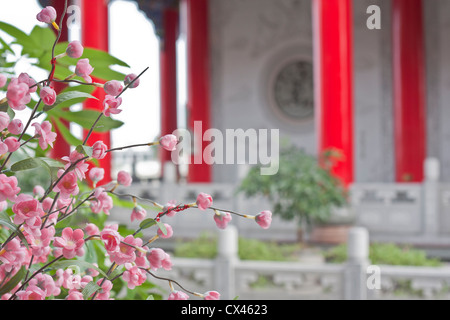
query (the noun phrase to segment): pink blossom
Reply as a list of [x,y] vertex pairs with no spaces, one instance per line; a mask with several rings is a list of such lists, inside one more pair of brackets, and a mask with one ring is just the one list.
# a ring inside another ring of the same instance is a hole
[[173,236],[173,231],[172,227],[168,224],[164,224],[166,230],[166,234],[164,234],[162,230],[159,228],[157,231],[158,236],[165,239],[169,238]]
[[211,196],[208,194],[201,192],[198,196],[196,202],[197,205],[200,210],[205,210],[209,208],[213,204],[213,200]]
[[0,88],[5,86],[7,81],[7,77],[3,74],[0,74]]
[[181,291],[173,290],[169,295],[168,300],[187,300],[189,299],[189,295]]
[[67,227],[63,229],[61,237],[55,237],[54,243],[53,243],[55,247],[63,248],[61,254],[67,259],[71,259],[76,256],[80,256],[80,257],[84,255],[84,250],[83,246],[85,242],[83,238],[85,233],[80,229],[73,230],[71,227]]
[[0,201],[0,212],[1,212],[7,209],[8,205],[7,201]]
[[89,179],[95,183],[99,182],[100,181],[104,178],[104,174],[105,172],[103,168],[95,167],[94,167],[90,169],[89,174]]
[[133,289],[137,286],[141,285],[145,282],[147,278],[145,272],[135,265],[134,267],[131,263],[126,263],[125,266],[126,270],[123,274],[122,279],[127,282],[127,285],[129,289]]
[[8,272],[15,268],[19,268],[27,262],[28,253],[25,247],[21,246],[21,241],[16,238],[14,238],[5,245],[0,252],[0,262],[2,262],[5,269]]
[[72,289],[71,291],[70,289],[68,296],[67,295],[66,300],[84,300],[83,294],[77,290],[76,289]]
[[61,291],[59,287],[55,284],[55,282],[51,276],[47,274],[39,273],[34,278],[29,281],[29,285],[31,286],[35,286],[39,288],[44,292],[46,297],[55,296],[59,295]]
[[69,57],[78,59],[79,58],[82,56],[84,49],[80,42],[76,40],[75,41],[71,41],[68,45],[66,52]]
[[8,152],[8,148],[7,144],[2,141],[0,141],[0,155],[3,155],[7,153]]
[[10,133],[16,135],[18,135],[22,133],[24,128],[22,121],[19,119],[12,119],[7,128]]
[[134,80],[135,80],[129,87],[130,89],[138,87],[140,83],[140,78],[136,79],[137,77],[137,75],[132,73],[133,74],[129,74],[125,77],[124,82],[125,86],[127,86]]
[[122,185],[126,187],[130,186],[132,182],[132,178],[131,175],[127,172],[122,170],[118,172],[117,182],[121,185]]
[[21,144],[16,137],[9,137],[5,139],[4,143],[7,145],[9,153],[10,152],[14,152],[18,150],[20,148]]
[[16,295],[19,300],[45,300],[46,295],[44,291],[40,288],[35,285],[31,285],[26,288],[26,290],[22,290],[17,292]]
[[18,182],[16,177],[14,176],[8,177],[4,174],[0,174],[0,201],[9,200],[13,202],[16,200],[17,196],[21,189],[18,186]]
[[136,257],[135,251],[136,251],[135,247],[142,245],[142,240],[133,238],[133,235],[127,235],[119,244],[119,250],[110,253],[110,260],[118,265],[122,265],[126,263],[133,263]]
[[97,214],[103,211],[106,215],[110,214],[109,210],[113,208],[113,202],[112,198],[108,195],[104,188],[97,188],[94,192],[93,196],[94,198],[95,199],[91,201],[90,209],[91,207],[92,212]]
[[34,256],[39,258],[40,257],[47,257],[50,252],[51,248],[49,246],[51,242],[54,239],[55,229],[52,225],[51,227],[41,229],[39,235],[28,235],[27,239],[32,251],[31,251]]
[[220,294],[216,291],[206,291],[208,292],[204,293],[204,300],[220,300]]
[[31,96],[29,93],[29,86],[27,83],[19,82],[19,79],[15,78],[12,78],[7,88],[7,92],[6,97],[7,97],[9,106],[13,109],[19,111],[25,109],[27,104],[31,101]]
[[112,113],[113,114],[119,114],[122,110],[118,109],[122,103],[122,99],[121,97],[115,98],[116,97],[110,95],[106,95],[103,104],[104,108],[103,112],[105,116],[110,117]]
[[159,248],[151,248],[146,255],[147,258],[150,263],[151,269],[156,270],[160,268],[164,268],[166,270],[171,270],[172,264],[170,257],[165,251]]
[[214,216],[214,220],[216,224],[219,229],[225,229],[230,221],[232,220],[232,217],[230,213],[228,212],[219,212],[217,210]]
[[92,147],[93,149],[92,157],[96,159],[103,159],[106,155],[107,146],[102,141],[98,141],[94,143]]
[[175,210],[169,210],[171,209],[175,207],[176,207],[176,200],[171,200],[169,201],[168,201],[164,207],[163,206],[162,212],[167,212],[166,215],[166,216],[171,217],[175,216],[176,212]]
[[[86,273],[91,276],[94,277],[98,276],[100,274],[99,271],[94,268],[90,268],[86,270]],[[93,265],[95,265],[98,269],[98,265],[97,263],[93,263]]]
[[57,96],[56,91],[49,87],[43,87],[40,91],[39,95],[42,100],[42,102],[46,105],[50,106],[54,104]]
[[120,94],[122,92],[123,88],[122,84],[118,81],[116,80],[112,80],[107,82],[104,84],[104,90],[107,95],[116,96]]
[[72,195],[77,195],[79,192],[77,177],[76,172],[72,171],[65,173],[65,169],[59,169],[57,175],[59,179],[64,173],[64,175],[54,188],[53,190],[56,192],[60,192],[60,196],[64,199],[68,198]]
[[89,63],[89,59],[85,58],[86,59],[82,59],[78,60],[76,67],[75,72],[76,75],[83,78],[86,82],[91,83],[92,83],[92,79],[90,76],[94,69]]
[[255,221],[264,229],[268,229],[270,226],[272,219],[272,215],[271,211],[266,210],[261,212],[257,215],[256,214]]
[[98,226],[92,223],[88,223],[85,228],[86,234],[89,236],[99,235],[100,233]]
[[18,80],[20,83],[24,83],[28,85],[29,89],[28,90],[28,95],[37,91],[36,81],[32,78],[26,73],[21,73],[18,78]]
[[165,150],[170,151],[174,151],[178,142],[178,140],[176,136],[172,134],[168,134],[160,138],[159,142],[160,144]]
[[42,208],[41,204],[38,200],[33,198],[31,195],[22,194],[16,199],[16,203],[12,206],[12,210],[15,214],[14,219],[14,223],[18,225],[24,223],[28,226],[33,228],[37,223],[39,227],[41,222],[40,217],[45,214]]
[[100,234],[101,239],[104,243],[105,244],[105,248],[109,254],[110,253],[111,253],[119,250],[119,246],[121,239],[122,241],[122,237],[118,232],[118,226],[119,225],[115,224],[113,225],[109,225],[104,227]]
[[33,191],[33,195],[37,197],[43,197],[45,193],[45,191],[43,187],[39,185],[35,185],[37,186],[34,186]]
[[53,143],[56,139],[56,133],[52,132],[52,126],[50,122],[49,121],[45,121],[41,124],[37,123],[33,123],[32,126],[35,127],[35,135],[39,137],[39,144],[42,149],[42,150],[46,150],[49,144],[52,149],[53,147]]
[[72,165],[76,163],[75,168],[74,166],[74,171],[76,175],[79,180],[82,180],[86,178],[85,171],[86,173],[89,167],[85,160],[80,160],[85,157],[84,155],[75,150],[73,150],[70,154],[69,156],[65,156],[61,158],[61,160],[68,162],[64,167],[66,170]]
[[3,131],[8,126],[10,122],[10,118],[8,114],[5,112],[0,112],[0,131]]
[[146,217],[147,213],[145,209],[138,205],[133,208],[130,219],[132,223],[135,220],[141,221]]
[[112,290],[113,286],[112,282],[109,280],[105,280],[104,282],[102,278],[97,281],[97,285],[101,286],[101,288],[98,292],[96,299],[101,300],[109,300],[110,298],[110,291]]
[[38,21],[50,24],[56,20],[57,14],[56,10],[51,6],[47,6],[41,10],[37,15],[36,17]]

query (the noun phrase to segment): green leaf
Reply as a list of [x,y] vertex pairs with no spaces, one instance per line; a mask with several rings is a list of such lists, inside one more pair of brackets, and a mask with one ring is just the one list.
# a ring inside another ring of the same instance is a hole
[[87,156],[92,157],[93,152],[93,148],[91,147],[80,144],[76,147],[76,151]]
[[99,99],[89,93],[78,91],[68,91],[62,93],[58,95],[54,104],[50,106],[45,105],[43,109],[46,112],[56,107],[56,106],[67,107],[74,104],[83,102],[86,98],[89,98],[98,100]]
[[102,288],[94,282],[92,281],[85,286],[82,292],[83,298],[85,300],[86,300],[90,297],[96,292]]
[[[99,115],[99,111],[87,109],[75,112],[64,112],[58,113],[58,116],[67,120],[75,123],[79,125],[83,128],[89,130],[92,126]],[[121,127],[123,124],[123,122],[118,120],[112,119],[108,117],[103,116],[97,123],[93,131],[96,132],[108,132],[114,129]]]
[[23,44],[28,42],[34,42],[32,38],[24,32],[14,26],[4,22],[0,21],[0,29],[11,36],[16,39],[18,43]]
[[156,223],[161,231],[164,235],[167,235],[167,230],[165,226],[162,222],[158,221],[156,221]]
[[47,167],[51,167],[60,168],[64,166],[62,163],[56,160],[48,158],[42,157],[38,157],[40,158],[28,158],[17,162],[12,165],[11,168],[12,171],[15,172],[33,169],[40,167],[45,167],[47,170]]
[[0,212],[0,225],[6,226],[7,227],[15,233],[20,239],[27,249],[29,247],[28,243],[24,235],[14,223],[12,223],[10,218],[6,212]]
[[153,296],[154,295],[149,295],[146,300],[155,300]]
[[85,269],[93,269],[97,271],[104,277],[108,277],[105,272],[93,264],[90,263],[82,260],[66,260],[62,261],[58,261],[52,264],[50,267],[53,270],[61,269],[65,269],[71,267],[75,265]]
[[6,283],[0,288],[0,296],[10,292],[12,290],[25,278],[27,272],[24,266],[22,266],[22,268]]
[[67,142],[71,145],[77,145],[82,144],[82,141],[74,136],[67,127],[67,126],[62,123],[58,118],[52,117],[51,116],[51,121],[56,124],[56,126],[61,134],[65,140]]
[[144,220],[140,223],[139,228],[142,229],[146,229],[153,226],[153,225],[157,224],[156,220],[152,219],[153,218],[149,218]]

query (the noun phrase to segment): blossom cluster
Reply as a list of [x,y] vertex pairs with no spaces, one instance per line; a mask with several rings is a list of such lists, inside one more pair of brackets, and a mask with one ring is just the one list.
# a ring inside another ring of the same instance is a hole
[[[117,187],[127,188],[132,184],[132,178],[128,172],[120,171],[113,182],[99,185],[106,175],[104,169],[94,165],[93,159],[103,159],[107,153],[115,151],[100,140],[89,146],[83,145],[60,159],[61,165],[48,189],[36,184],[31,195],[21,191],[17,177],[7,173],[10,156],[24,145],[33,141],[44,151],[52,148],[57,136],[50,121],[37,121],[33,116],[41,103],[48,106],[54,105],[59,94],[51,87],[54,80],[52,71],[47,79],[37,82],[26,73],[10,78],[0,73],[0,88],[6,87],[6,96],[0,103],[7,103],[8,107],[17,112],[24,110],[30,102],[32,94],[37,94],[40,98],[26,124],[8,112],[0,112],[0,156],[3,161],[0,168],[0,212],[9,213],[2,223],[11,231],[10,235],[0,246],[0,291],[4,284],[14,285],[7,292],[1,294],[1,300],[41,300],[57,296],[69,300],[93,299],[104,300],[110,299],[115,280],[120,277],[131,290],[140,286],[159,269],[172,270],[171,256],[162,249],[152,245],[157,238],[166,239],[172,237],[174,232],[169,223],[163,223],[160,219],[173,217],[179,212],[194,208],[204,211],[210,210],[214,213],[213,218],[218,228],[225,229],[232,218],[232,214],[251,219],[265,229],[270,226],[272,215],[270,211],[263,211],[254,216],[241,214],[213,207],[213,197],[205,193],[198,194],[195,202],[184,204],[171,201],[163,205],[153,202],[159,212],[154,219],[149,219],[147,210],[131,195],[134,205],[130,213],[130,221],[152,221],[156,227],[155,236],[147,241],[137,236],[138,232],[122,235],[117,224],[99,225],[89,222],[66,227],[62,222],[78,213],[81,208],[88,208],[93,215],[109,215],[114,205],[113,196]],[[123,91],[139,87],[139,76],[129,73],[123,81],[112,80],[94,86],[103,88],[106,94],[99,117],[110,117],[121,112]],[[85,256],[88,241],[98,241],[102,243],[109,261],[109,269],[105,272],[94,263],[83,272],[70,267],[55,268],[54,272],[48,272],[59,262],[67,260],[77,261]],[[82,58],[84,48],[79,41],[68,42],[66,51],[54,57],[51,63],[54,68],[57,64],[57,60],[67,55],[78,60],[75,67],[75,73],[63,80],[68,83],[77,76],[83,79],[82,85],[93,85],[91,74],[94,69],[87,58]],[[169,281],[171,289],[169,300],[188,299],[190,294],[209,300],[221,298],[217,291],[200,293],[175,290]],[[179,139],[174,135],[168,134],[153,142],[144,144],[148,146],[158,145],[168,151],[174,151]],[[56,23],[56,10],[47,6],[37,16],[38,20],[51,25],[60,32],[60,28]],[[34,128],[34,135],[23,142],[24,134],[29,127]],[[81,192],[81,185],[89,186],[89,192]],[[120,269],[119,276],[110,277],[115,269]],[[17,281],[23,270],[28,271]],[[95,289],[87,293],[89,286]]]

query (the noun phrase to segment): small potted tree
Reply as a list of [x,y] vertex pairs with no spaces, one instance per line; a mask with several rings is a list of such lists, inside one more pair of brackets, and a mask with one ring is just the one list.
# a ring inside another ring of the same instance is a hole
[[331,173],[332,166],[341,158],[340,150],[332,149],[326,150],[317,158],[308,154],[299,148],[290,144],[280,147],[279,170],[276,175],[261,175],[259,166],[252,167],[242,181],[238,191],[249,197],[262,196],[268,199],[272,205],[273,214],[289,221],[296,220],[299,226],[299,238],[304,241],[333,244],[345,242],[349,226],[353,223],[353,218],[349,211],[347,191],[338,178]]

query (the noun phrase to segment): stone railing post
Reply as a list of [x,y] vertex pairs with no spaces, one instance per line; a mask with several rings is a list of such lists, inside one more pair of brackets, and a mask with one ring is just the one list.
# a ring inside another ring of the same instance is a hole
[[435,158],[427,158],[424,162],[424,166],[425,178],[423,184],[423,195],[424,203],[423,212],[424,230],[425,236],[432,237],[436,236],[439,232],[439,185],[440,167],[439,160]]
[[238,235],[237,228],[233,225],[228,225],[226,229],[218,231],[218,254],[215,260],[214,281],[214,290],[217,290],[221,295],[221,299],[229,300],[235,298],[235,266],[239,259],[238,256]]
[[361,227],[353,227],[349,230],[348,239],[347,259],[344,277],[344,300],[367,300],[367,268],[369,265],[369,238],[368,229]]

